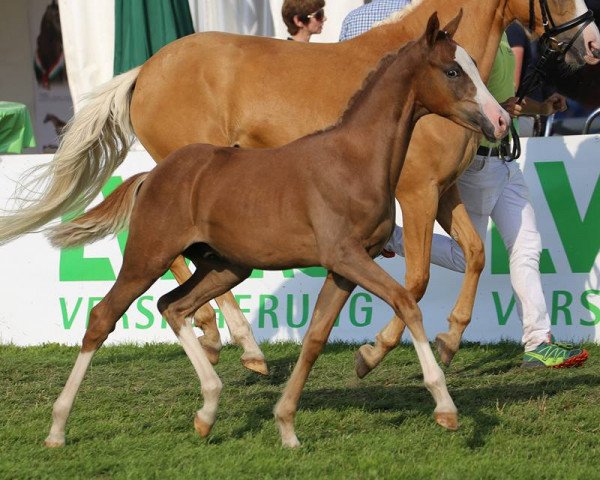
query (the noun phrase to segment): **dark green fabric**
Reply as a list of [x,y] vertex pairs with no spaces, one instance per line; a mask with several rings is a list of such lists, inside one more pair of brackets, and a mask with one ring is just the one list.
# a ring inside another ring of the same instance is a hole
[[188,0],[115,0],[115,41],[114,74],[117,75],[144,63],[149,57],[169,42],[190,34],[194,32]]

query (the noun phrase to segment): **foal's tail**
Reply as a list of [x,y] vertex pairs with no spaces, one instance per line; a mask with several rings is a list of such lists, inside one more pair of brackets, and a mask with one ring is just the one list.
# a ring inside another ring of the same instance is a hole
[[52,161],[44,165],[35,167],[26,173],[22,178],[21,184],[13,196],[21,205],[9,215],[0,217],[0,245],[41,227],[55,218],[70,211],[83,208],[95,198],[112,173],[124,160],[132,142],[134,133],[130,120],[130,102],[133,88],[141,67],[137,67],[112,79],[90,96],[87,103],[67,124],[58,149]]
[[134,175],[124,182],[116,189],[101,203],[79,217],[69,222],[50,228],[47,235],[52,245],[58,248],[74,247],[94,242],[111,234],[115,234],[127,227],[134,206],[137,193],[149,172],[145,172]]

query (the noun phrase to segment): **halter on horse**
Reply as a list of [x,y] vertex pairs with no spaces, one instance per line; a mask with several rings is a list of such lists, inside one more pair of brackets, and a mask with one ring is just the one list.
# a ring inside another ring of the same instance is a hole
[[[572,20],[557,26],[552,16],[546,0],[539,0],[542,22],[545,31],[540,37],[539,41],[541,53],[533,71],[527,75],[517,91],[518,103],[522,103],[525,97],[544,83],[548,74],[548,69],[551,65],[564,62],[565,57],[576,41],[582,34],[584,30],[594,19],[593,11],[589,10]],[[511,122],[511,134],[513,142],[512,150],[509,146],[509,138],[504,138],[502,152],[511,152],[503,157],[507,162],[520,158],[521,150],[519,135]],[[530,0],[530,8],[529,31],[535,31],[535,0]],[[576,33],[567,41],[560,41],[557,36],[577,27],[579,27]],[[596,50],[593,55],[599,55],[600,51]]]

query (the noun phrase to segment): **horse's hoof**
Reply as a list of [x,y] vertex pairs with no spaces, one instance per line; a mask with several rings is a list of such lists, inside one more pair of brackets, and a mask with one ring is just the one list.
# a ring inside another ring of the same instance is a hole
[[210,363],[214,365],[218,364],[220,356],[220,349],[215,348],[213,345],[206,340],[202,340],[206,337],[202,336],[198,336],[198,340],[204,351]]
[[202,418],[197,412],[194,419],[194,427],[198,434],[203,438],[208,436],[212,428],[213,424],[208,422]]
[[446,333],[441,333],[436,336],[436,345],[440,359],[445,366],[448,367],[452,360],[458,349],[459,348],[454,348],[451,344],[450,336]]
[[65,445],[65,437],[63,436],[54,436],[50,435],[45,439],[44,444],[47,448],[57,448],[64,447]]
[[290,448],[297,448],[301,446],[301,445],[296,435],[293,435],[288,438],[284,439],[282,436],[282,443],[283,447]]
[[458,430],[459,426],[458,421],[458,417],[457,413],[452,413],[436,412],[434,414],[435,420],[439,425],[448,430],[454,431]]
[[265,376],[269,373],[267,364],[264,357],[250,356],[246,357],[245,355],[242,355],[241,360],[242,365],[247,369],[251,371]]
[[357,376],[361,379],[365,377],[369,373],[378,365],[371,360],[368,359],[372,356],[373,346],[369,344],[363,344],[355,354],[355,368]]

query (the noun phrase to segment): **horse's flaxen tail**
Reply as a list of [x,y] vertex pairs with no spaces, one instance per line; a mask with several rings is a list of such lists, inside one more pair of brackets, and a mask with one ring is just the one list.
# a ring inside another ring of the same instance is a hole
[[131,95],[141,67],[137,67],[112,79],[90,96],[86,104],[66,125],[58,150],[51,162],[33,168],[24,175],[20,185],[13,197],[19,204],[19,208],[0,218],[0,245],[41,227],[61,215],[85,207],[95,198],[112,173],[124,160],[134,137],[129,115]]
[[69,222],[50,228],[47,235],[52,245],[58,248],[63,248],[79,246],[94,242],[111,234],[116,234],[128,226],[130,218],[138,191],[149,172],[143,172],[129,178],[109,195],[104,201],[79,217]]

